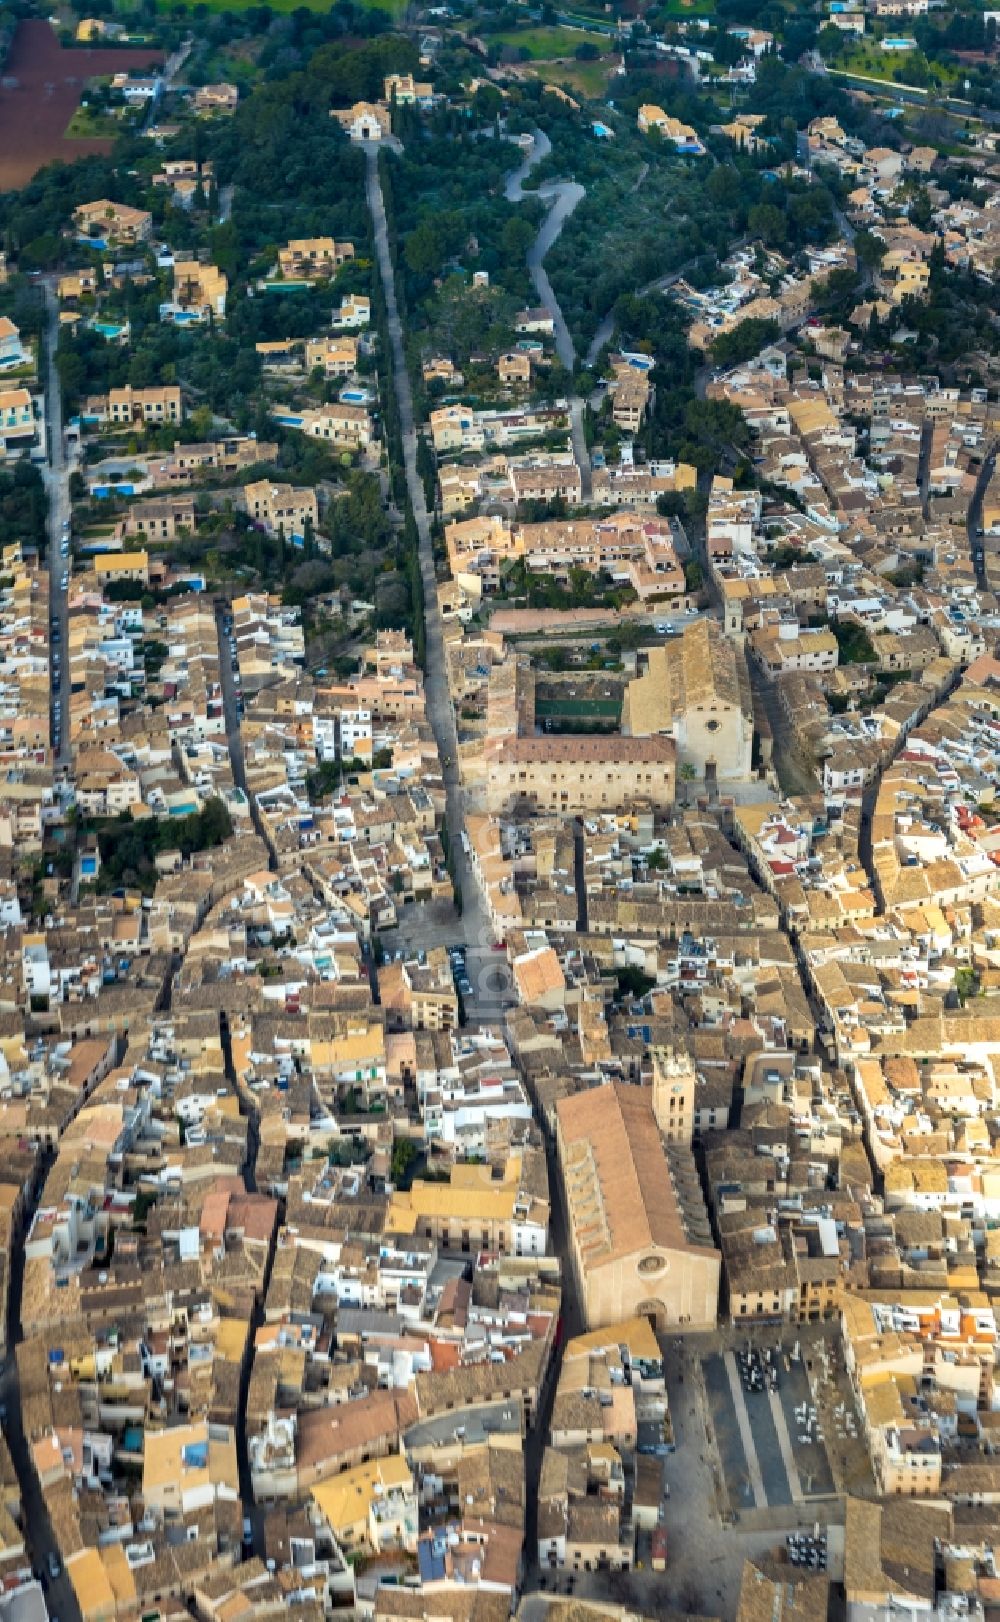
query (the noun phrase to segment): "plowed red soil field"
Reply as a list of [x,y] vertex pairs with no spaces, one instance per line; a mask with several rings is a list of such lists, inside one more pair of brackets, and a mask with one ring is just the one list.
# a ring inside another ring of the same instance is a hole
[[98,138],[66,139],[64,134],[77,107],[88,79],[126,69],[145,69],[164,60],[163,52],[153,48],[117,49],[102,47],[63,48],[49,23],[44,20],[21,21],[2,71],[0,86],[0,190],[11,190],[25,185],[42,166],[57,159],[66,161],[111,150],[111,140]]

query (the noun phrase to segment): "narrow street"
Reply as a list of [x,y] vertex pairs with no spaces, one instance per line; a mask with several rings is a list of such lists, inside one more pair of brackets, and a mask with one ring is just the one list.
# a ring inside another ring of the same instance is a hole
[[585,1328],[570,1260],[569,1233],[564,1194],[555,1143],[539,1122],[545,1144],[550,1195],[549,1251],[559,1259],[562,1272],[560,1339],[552,1357],[546,1382],[539,1394],[535,1423],[527,1433],[523,1445],[526,1482],[529,1488],[526,1498],[525,1540],[526,1594],[539,1587],[541,1571],[537,1557],[538,1539],[537,1486],[541,1478],[542,1459],[549,1433],[554,1400],[565,1343],[583,1332]]
[[59,1559],[59,1547],[54,1535],[45,1500],[23,1428],[21,1392],[16,1359],[16,1346],[23,1339],[22,1306],[24,1279],[24,1238],[29,1230],[52,1159],[48,1154],[43,1159],[26,1199],[20,1226],[20,1240],[11,1246],[7,1329],[8,1353],[0,1371],[0,1401],[4,1409],[3,1433],[10,1451],[20,1490],[22,1510],[21,1523],[26,1535],[27,1552],[35,1572],[45,1585],[49,1617],[59,1617],[61,1622],[77,1622],[80,1613],[72,1585],[61,1563],[58,1578],[49,1578],[49,1558]]
[[508,999],[504,988],[496,983],[509,973],[505,959],[490,956],[494,934],[483,896],[467,853],[463,797],[459,772],[457,734],[448,683],[429,520],[422,481],[416,467],[417,436],[409,378],[407,374],[384,205],[379,176],[377,147],[366,149],[366,197],[372,219],[379,272],[385,296],[393,378],[402,435],[407,488],[418,532],[426,632],[425,691],[428,717],[440,754],[446,795],[446,821],[454,875],[462,897],[462,917],[456,924],[455,940],[464,941],[470,953],[470,977],[474,993],[473,1014],[480,994],[485,1007],[501,1006]]
[[[640,299],[666,292],[689,273],[698,263],[697,256],[686,261],[675,270],[663,274],[634,290],[634,297]],[[593,366],[605,344],[609,343],[614,334],[615,322],[614,313],[612,309],[603,316],[587,350],[584,362],[589,366]],[[735,239],[730,249],[731,254],[746,245],[746,237]]]
[[[215,604],[217,631],[219,642],[220,683],[222,688],[224,719],[234,785],[246,796],[253,828],[266,845],[268,843],[255,801],[248,793],[243,745],[238,704],[238,693],[235,683],[227,635],[224,629],[224,620],[229,611],[229,603],[223,600]],[[276,867],[275,859],[268,844],[268,864],[272,869]]]
[[[264,1322],[264,1305],[273,1259],[273,1251],[266,1266],[260,1300],[256,1303],[249,1327],[249,1341],[240,1376],[235,1432],[240,1494],[245,1519],[250,1521],[253,1554],[264,1558],[264,1507],[256,1504],[254,1500],[247,1437],[247,1407],[254,1356],[254,1344],[257,1332]],[[246,1097],[239,1087],[233,1060],[231,1035],[226,1015],[224,1011],[221,1017],[221,1034],[226,1077],[240,1099],[241,1109],[248,1121],[247,1154],[244,1170],[244,1182],[249,1193],[257,1193],[256,1166],[260,1142],[259,1127],[259,1111],[254,1102]]]
[[589,927],[584,830],[582,820],[576,819],[573,826],[574,846],[574,883],[578,909],[577,928],[580,935],[587,935]]
[[[42,283],[47,316],[45,389],[47,438],[49,462],[44,475],[49,504],[48,519],[48,564],[50,591],[50,620],[58,623],[58,638],[50,638],[50,673],[52,684],[52,740],[56,766],[68,765],[71,758],[69,731],[69,665],[63,665],[61,691],[56,693],[55,658],[57,651],[63,661],[67,647],[68,601],[62,578],[71,570],[71,559],[61,557],[61,542],[71,515],[69,480],[71,469],[66,453],[61,387],[56,361],[59,329],[58,308],[54,282],[49,278]],[[55,750],[57,723],[60,742]]]
[[753,695],[763,709],[771,729],[773,749],[772,763],[783,795],[804,796],[815,794],[818,789],[818,780],[808,764],[803,758],[793,738],[787,718],[782,708],[777,684],[765,678],[755,661],[749,660],[748,667]]
[[928,517],[930,457],[933,433],[933,426],[928,420],[922,424],[918,465],[918,485],[921,501],[921,510],[924,517]]
[[584,429],[584,417],[585,401],[579,396],[573,396],[570,401],[570,415],[571,435],[574,457],[580,470],[581,478],[581,492],[584,503],[590,502],[593,490],[592,477],[592,467]]
[[246,794],[246,773],[234,675],[227,634],[224,629],[224,622],[228,609],[228,603],[221,602],[216,605],[216,620],[219,643],[219,660],[227,743],[229,751],[234,782],[242,792]]
[[[16,1350],[23,1339],[23,1304],[25,1263],[24,1248],[55,1154],[48,1149],[40,1160],[38,1169],[26,1195],[18,1229],[10,1249],[10,1273],[7,1308],[7,1353],[0,1368],[0,1417],[19,1487],[27,1553],[35,1573],[45,1587],[49,1617],[64,1622],[77,1622],[81,1615],[73,1587],[60,1558],[59,1549],[23,1425],[23,1409]],[[258,1136],[256,1120],[251,1116],[248,1140],[247,1188],[254,1191]],[[156,1012],[168,1012],[171,1006],[174,976],[180,960],[175,953]],[[57,1562],[58,1576],[50,1577],[50,1560]]]
[[[984,590],[988,589],[985,562],[987,539],[983,534],[982,525],[983,501],[995,468],[998,446],[994,443],[984,457],[972,499],[969,504],[967,518],[967,530],[978,586]],[[989,538],[989,548],[992,553],[1000,549],[1000,543],[993,538]]]

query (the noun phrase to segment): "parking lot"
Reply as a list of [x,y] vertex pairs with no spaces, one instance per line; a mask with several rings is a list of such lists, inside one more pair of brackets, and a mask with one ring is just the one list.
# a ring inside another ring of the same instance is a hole
[[827,1571],[828,1561],[828,1540],[825,1532],[814,1533],[802,1532],[786,1534],[786,1552],[789,1563],[793,1566],[819,1573]]
[[730,1507],[735,1512],[800,1505],[835,1493],[821,1422],[814,1412],[808,1377],[801,1361],[791,1361],[787,1353],[775,1349],[770,1357],[740,1348],[706,1357],[702,1369],[715,1441]]
[[[623,1604],[649,1615],[681,1614],[725,1618],[736,1614],[744,1560],[767,1558],[818,1574],[823,1560],[834,1583],[843,1578],[843,1500],[819,1498],[806,1470],[799,1466],[803,1498],[793,1502],[788,1472],[781,1478],[781,1449],[769,1398],[788,1406],[793,1419],[809,1384],[805,1366],[780,1363],[777,1392],[743,1391],[737,1350],[746,1343],[739,1334],[725,1329],[708,1335],[664,1339],[663,1346],[671,1422],[676,1447],[662,1460],[664,1488],[663,1519],[667,1540],[667,1567],[663,1573],[651,1570],[649,1532],[638,1535],[635,1569],[629,1573],[591,1572],[575,1576],[543,1574],[548,1588],[592,1603]],[[726,1357],[741,1398],[765,1500],[769,1485],[775,1500],[756,1507],[753,1492],[737,1491],[741,1477],[750,1478]],[[544,1594],[525,1602],[525,1616],[543,1622]],[[763,1434],[763,1409],[771,1415],[772,1441],[757,1441]],[[813,1355],[816,1335],[803,1333],[803,1356]],[[793,1425],[790,1445],[794,1466],[802,1454]],[[775,1328],[755,1338],[777,1344],[780,1335]]]

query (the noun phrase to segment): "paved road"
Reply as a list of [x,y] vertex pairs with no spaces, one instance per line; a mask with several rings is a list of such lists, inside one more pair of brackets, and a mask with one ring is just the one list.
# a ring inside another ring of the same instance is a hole
[[760,703],[770,725],[772,737],[772,764],[783,795],[810,795],[817,791],[819,780],[806,762],[796,741],[781,702],[778,682],[768,680],[754,660],[748,660],[748,668],[753,694]]
[[[61,558],[60,550],[64,522],[70,518],[69,476],[72,469],[66,453],[60,380],[56,363],[59,325],[57,300],[54,280],[46,280],[43,286],[47,318],[46,417],[49,455],[49,466],[44,475],[49,503],[48,526],[49,533],[50,617],[58,622],[58,638],[51,642],[53,749],[55,745],[55,722],[59,719],[61,735],[60,747],[55,759],[57,765],[68,765],[71,759],[69,731],[69,670],[65,665],[68,613],[67,594],[62,585],[63,573],[71,570],[71,560]],[[55,654],[58,649],[63,660],[61,692],[55,695]]]
[[[465,850],[465,822],[454,713],[447,681],[445,653],[430,530],[423,485],[416,466],[417,437],[411,391],[405,361],[383,197],[379,177],[377,147],[366,148],[366,196],[373,223],[377,259],[387,307],[387,319],[394,384],[401,427],[407,487],[419,537],[419,558],[423,585],[426,638],[425,689],[428,719],[440,753],[446,794],[446,821],[455,879],[461,890],[463,908],[460,928],[455,934],[474,953],[479,953],[483,978],[489,980],[486,1001],[491,1005],[508,999],[496,982],[507,975],[504,958],[488,956],[494,937],[484,898]],[[475,1017],[478,988],[477,975],[471,975],[475,994],[468,1009]]]
[[570,417],[571,437],[575,461],[580,469],[582,498],[585,503],[590,500],[592,493],[592,467],[584,427],[585,401],[577,395],[570,399]]
[[227,743],[235,786],[246,796],[251,820],[254,830],[268,847],[268,863],[272,870],[277,870],[277,862],[269,841],[254,798],[248,791],[245,767],[245,759],[238,707],[238,695],[228,642],[223,623],[231,609],[227,601],[221,600],[216,603],[216,619],[219,644],[220,680],[223,697],[223,708]]
[[[239,1386],[236,1428],[236,1445],[240,1492],[245,1515],[251,1519],[253,1554],[264,1556],[264,1509],[254,1504],[246,1434],[246,1411],[253,1360],[252,1348],[244,1361]],[[222,625],[228,612],[228,603],[216,603],[220,669],[227,740],[235,785],[246,793],[246,778],[243,748],[228,638]],[[248,1118],[247,1156],[244,1168],[244,1181],[248,1192],[257,1193],[256,1166],[259,1149],[259,1110],[238,1087],[234,1065],[228,1020],[223,1013],[221,1030],[226,1076],[241,1102],[241,1110]],[[257,1303],[251,1320],[250,1333],[252,1338],[264,1320],[263,1306]],[[255,830],[262,833],[254,802],[249,799]],[[269,1261],[261,1296],[266,1293],[271,1264]]]
[[566,323],[544,267],[544,258],[557,239],[566,220],[586,194],[583,186],[574,181],[546,182],[533,193],[524,194],[523,182],[532,169],[551,153],[551,143],[543,131],[536,128],[533,132],[533,143],[522,163],[505,181],[505,195],[508,202],[519,203],[527,195],[534,196],[551,205],[533,243],[527,251],[526,262],[541,303],[552,311],[555,324],[556,351],[561,364],[571,370],[575,362],[575,348]]
[[183,67],[193,48],[194,42],[193,36],[188,36],[167,59],[164,64],[158,93],[146,102],[140,130],[145,132],[155,125],[162,105],[163,93],[174,88],[176,77]]
[[[687,261],[675,270],[657,277],[636,289],[633,296],[641,298],[664,293],[690,273],[699,260],[695,257]],[[612,339],[616,320],[612,309],[603,317],[588,348],[585,358],[587,366],[594,366],[602,348]],[[736,251],[746,243],[746,237],[735,240],[729,250],[730,254]]]
[[929,466],[933,432],[933,424],[929,421],[925,421],[922,425],[921,431],[917,480],[921,503],[921,510],[924,517],[928,517],[929,497]]
[[[263,1558],[265,1553],[264,1534],[265,1508],[254,1503],[247,1439],[246,1419],[249,1388],[253,1365],[253,1340],[264,1321],[263,1301],[266,1295],[273,1258],[273,1253],[267,1265],[260,1298],[254,1308],[250,1323],[251,1345],[244,1360],[239,1386],[235,1432],[240,1494],[244,1516],[251,1524],[251,1544],[253,1554]],[[257,1193],[256,1166],[259,1149],[259,1112],[255,1102],[249,1102],[239,1089],[233,1059],[228,1020],[222,1015],[222,1043],[227,1078],[239,1097],[248,1119],[247,1158],[244,1170],[244,1181],[248,1192]]]
[[537,1589],[541,1574],[538,1558],[537,1486],[540,1480],[543,1456],[550,1429],[552,1410],[562,1359],[562,1351],[567,1342],[584,1332],[586,1328],[576,1287],[570,1256],[569,1229],[564,1192],[554,1141],[542,1131],[545,1137],[550,1198],[549,1252],[558,1257],[561,1265],[561,1342],[553,1355],[548,1379],[539,1396],[535,1423],[526,1435],[523,1446],[526,1482],[528,1486],[525,1531],[526,1590]]
[[228,604],[221,602],[216,605],[216,618],[219,647],[220,678],[222,687],[225,725],[234,783],[242,792],[247,793],[244,755],[237,703],[237,693],[228,638],[223,628],[224,621],[229,611]]
[[[895,103],[905,102],[917,106],[928,107],[928,92],[924,88],[888,82],[871,76],[823,66],[822,72],[832,78],[863,88],[876,98],[881,94],[887,99]],[[942,110],[961,119],[973,117],[986,124],[994,125],[1000,122],[1000,111],[956,97],[946,97],[936,102],[936,110]]]
[[[526,256],[526,264],[540,301],[553,315],[557,356],[567,370],[572,370],[576,360],[575,347],[566,322],[544,267],[544,258],[558,237],[565,222],[585,195],[585,187],[575,182],[554,182],[543,185],[534,193],[524,193],[523,183],[530,171],[551,152],[551,142],[542,130],[534,129],[533,143],[519,167],[506,178],[505,195],[508,201],[516,204],[532,194],[552,204]],[[583,500],[589,500],[592,490],[592,470],[584,429],[584,400],[575,396],[570,399],[570,424],[574,456],[581,473]]]
[[577,929],[582,936],[589,932],[588,901],[586,878],[586,856],[583,823],[577,819],[574,823],[574,882],[578,908]]
[[[998,448],[994,443],[983,460],[973,497],[969,505],[967,515],[967,528],[972,558],[976,571],[977,581],[980,589],[988,589],[985,566],[985,539],[982,528],[982,517],[984,496],[992,478],[995,467]],[[991,541],[990,546],[991,551],[995,548]]]
[[48,1562],[51,1555],[58,1557],[58,1548],[44,1498],[23,1431],[21,1396],[14,1347],[23,1339],[22,1308],[24,1273],[24,1237],[30,1226],[52,1157],[47,1157],[43,1162],[27,1199],[21,1225],[21,1241],[12,1245],[10,1259],[11,1270],[8,1306],[8,1344],[11,1349],[0,1371],[0,1398],[5,1410],[3,1433],[9,1447],[21,1494],[23,1527],[26,1533],[27,1549],[34,1570],[44,1577],[49,1613],[65,1622],[77,1622],[80,1613],[70,1581],[63,1568],[54,1582],[48,1578]]
[[853,243],[857,234],[855,228],[840,208],[834,205],[834,217],[840,234],[846,241]]
[[188,36],[168,59],[164,65],[163,80],[164,89],[172,88],[177,76],[183,67],[193,48],[194,42],[193,36]]
[[578,29],[582,31],[603,33],[613,38],[617,37],[619,32],[619,25],[615,23],[610,23],[594,18],[582,16],[578,16],[568,12],[557,12],[557,21],[564,26]]
[[[552,311],[555,329],[556,352],[561,363],[571,371],[577,359],[574,343],[544,267],[544,258],[557,239],[566,221],[585,195],[585,188],[577,182],[567,181],[544,184],[534,193],[524,193],[523,183],[530,171],[551,152],[551,143],[543,131],[536,129],[532,146],[519,167],[506,178],[505,197],[516,204],[532,194],[552,204],[526,256],[526,264],[541,302]],[[570,400],[571,427],[574,455],[581,472],[583,498],[586,502],[592,494],[592,469],[583,427],[584,401],[578,396]],[[612,339],[615,324],[613,311],[609,311],[601,320],[586,353],[585,362],[589,367],[595,363],[601,350]],[[692,260],[635,290],[638,297],[665,292],[685,275],[696,261]],[[708,374],[707,368],[699,393],[702,398]],[[741,238],[733,248],[743,245]]]

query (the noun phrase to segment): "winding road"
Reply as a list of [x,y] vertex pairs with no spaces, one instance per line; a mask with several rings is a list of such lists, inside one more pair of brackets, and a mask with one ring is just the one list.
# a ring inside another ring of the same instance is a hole
[[[576,362],[575,347],[563,314],[544,267],[544,258],[559,236],[566,221],[586,194],[583,185],[573,181],[546,182],[534,192],[524,193],[523,183],[531,170],[551,153],[551,143],[543,131],[535,128],[532,143],[519,167],[506,178],[505,197],[510,203],[520,203],[526,196],[536,196],[551,206],[526,256],[526,264],[540,301],[553,315],[556,352],[560,363],[571,372]],[[570,398],[571,431],[574,456],[580,469],[583,499],[588,500],[592,491],[592,471],[584,430],[584,400],[577,395]]]
[[526,196],[536,196],[551,205],[533,243],[527,252],[526,264],[541,302],[552,311],[555,325],[556,352],[561,364],[570,370],[574,367],[576,356],[573,341],[544,267],[544,258],[559,236],[565,222],[586,194],[583,185],[573,181],[544,182],[535,192],[525,193],[522,184],[532,170],[551,153],[551,143],[542,130],[536,128],[533,132],[533,142],[520,166],[508,176],[505,185],[505,198],[512,203],[520,203]]
[[[533,132],[533,143],[519,167],[506,178],[505,195],[508,201],[516,203],[535,195],[551,206],[526,257],[526,264],[539,298],[553,313],[557,355],[563,365],[572,370],[576,360],[575,347],[543,262],[567,220],[586,194],[585,188],[576,181],[546,182],[533,192],[524,192],[523,182],[534,167],[550,154],[551,144],[544,132],[537,128]],[[697,261],[697,256],[635,289],[635,296],[640,298],[667,291],[691,271]],[[615,319],[613,308],[602,317],[584,356],[588,368],[595,364],[602,349],[614,337]],[[637,190],[649,168],[644,165],[632,189]],[[747,238],[741,237],[732,244],[732,250],[744,246]],[[844,219],[841,228],[853,238],[853,231]]]

